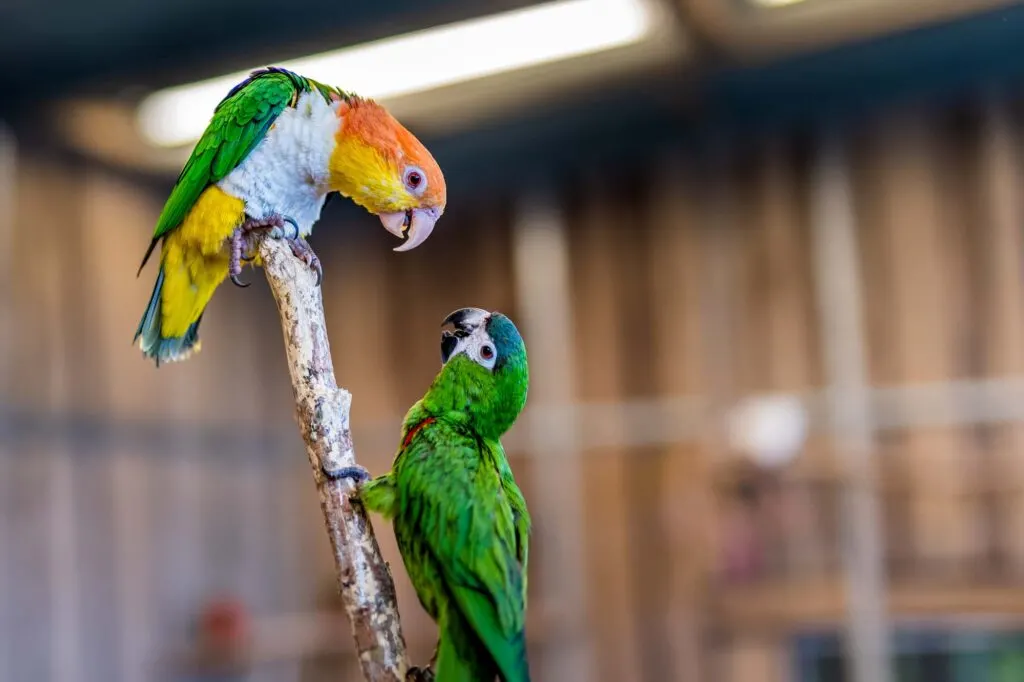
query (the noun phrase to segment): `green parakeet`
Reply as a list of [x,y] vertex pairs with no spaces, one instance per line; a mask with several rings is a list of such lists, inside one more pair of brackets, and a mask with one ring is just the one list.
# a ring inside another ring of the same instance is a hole
[[367,508],[392,520],[401,555],[421,604],[440,627],[435,672],[438,682],[493,682],[497,675],[505,682],[528,682],[530,678],[525,645],[525,623],[528,547],[531,523],[524,497],[517,486],[499,439],[514,423],[525,404],[529,385],[526,345],[512,321],[500,313],[468,308],[455,311],[444,320],[441,341],[442,368],[425,395],[408,411],[402,430],[402,440],[390,472],[372,480],[361,466],[346,468],[340,475],[364,481],[357,493]]

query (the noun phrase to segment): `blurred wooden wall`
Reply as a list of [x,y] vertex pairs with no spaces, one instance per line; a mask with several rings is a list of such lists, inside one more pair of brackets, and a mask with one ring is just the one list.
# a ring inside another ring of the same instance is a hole
[[[453,205],[429,244],[408,254],[392,254],[392,240],[365,215],[329,213],[312,239],[325,265],[324,292],[338,379],[353,392],[357,453],[372,472],[388,467],[402,413],[424,391],[438,367],[438,323],[449,310],[468,305],[504,310],[516,319],[530,346],[533,375],[529,408],[507,442],[536,521],[535,548],[531,553],[531,652],[541,680],[788,680],[786,638],[803,625],[840,622],[844,614],[839,567],[837,490],[843,479],[820,408],[825,378],[812,246],[818,138],[809,132],[650,159],[642,171],[609,167],[507,200]],[[109,681],[165,680],[204,599],[236,594],[262,619],[333,609],[331,564],[315,497],[296,431],[274,306],[258,272],[251,289],[222,286],[203,321],[203,351],[187,363],[154,369],[129,342],[152,286],[153,268],[134,278],[163,198],[103,172],[25,153],[14,153],[11,209],[1,215],[0,366],[0,680]],[[1021,112],[1014,102],[978,101],[946,110],[908,109],[853,127],[845,133],[864,299],[890,603],[895,615],[1022,612],[1024,472],[1019,455],[1024,419],[1024,318],[1021,183]],[[742,397],[794,393],[811,408],[812,430],[801,456],[781,471],[759,471],[730,445],[726,416]],[[389,528],[376,522],[399,583],[406,634],[418,659],[431,652],[433,633],[404,576]],[[357,678],[343,655],[317,668],[282,656],[256,668],[254,680]],[[333,619],[322,639],[348,651],[346,623]]]

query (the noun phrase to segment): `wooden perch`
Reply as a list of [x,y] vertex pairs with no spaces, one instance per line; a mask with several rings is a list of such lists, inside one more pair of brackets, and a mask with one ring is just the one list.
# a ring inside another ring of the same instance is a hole
[[290,247],[281,240],[263,239],[259,249],[266,276],[280,313],[290,374],[295,397],[297,419],[317,488],[334,556],[340,593],[351,624],[363,675],[368,682],[404,682],[409,671],[393,581],[363,507],[352,495],[355,486],[348,480],[332,480],[329,474],[356,463],[350,431],[351,394],[336,384],[326,328],[320,287],[316,285],[314,273],[291,253]]

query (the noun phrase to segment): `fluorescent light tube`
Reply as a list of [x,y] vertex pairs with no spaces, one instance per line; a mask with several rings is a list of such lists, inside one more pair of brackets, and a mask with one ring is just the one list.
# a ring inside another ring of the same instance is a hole
[[[381,99],[424,91],[446,85],[623,46],[643,40],[653,28],[652,13],[644,0],[560,0],[536,6],[432,28],[279,64],[301,74],[364,96]],[[160,91],[143,100],[137,113],[140,130],[149,141],[160,146],[176,146],[196,141],[206,127],[214,108],[230,88],[248,75],[251,70]]]
[[751,0],[752,4],[754,4],[764,8],[778,8],[801,3],[807,0]]

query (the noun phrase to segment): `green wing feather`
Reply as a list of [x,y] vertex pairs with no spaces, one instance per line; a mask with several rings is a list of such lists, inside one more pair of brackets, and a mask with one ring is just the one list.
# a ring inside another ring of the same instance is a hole
[[516,556],[522,567],[522,586],[524,609],[526,602],[527,587],[529,542],[531,530],[531,521],[525,499],[515,481],[512,472],[502,451],[502,458],[499,470],[503,489],[509,501],[512,510],[516,541]]
[[523,504],[521,513],[513,509],[516,504],[506,493],[501,473],[491,458],[495,453],[480,453],[481,442],[438,423],[418,433],[395,463],[402,503],[401,522],[409,525],[408,531],[424,540],[460,613],[487,650],[506,682],[523,682],[529,679],[525,646],[525,566],[529,521]]
[[182,170],[158,219],[154,235],[139,268],[140,273],[160,240],[181,224],[195,203],[206,188],[222,179],[238,166],[262,140],[281,112],[288,106],[294,106],[299,94],[316,89],[328,102],[335,96],[345,96],[340,91],[286,70],[274,67],[251,72],[249,77],[234,87],[217,106],[210,122]]

